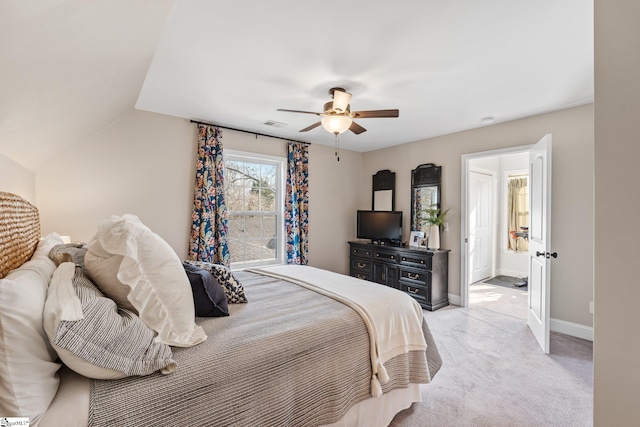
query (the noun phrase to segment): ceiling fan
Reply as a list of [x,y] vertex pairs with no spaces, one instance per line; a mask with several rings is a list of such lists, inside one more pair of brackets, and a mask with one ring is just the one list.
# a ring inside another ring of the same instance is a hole
[[322,117],[320,121],[313,124],[299,131],[300,132],[307,132],[321,125],[329,132],[337,135],[348,130],[357,135],[367,130],[352,120],[354,119],[369,118],[392,118],[399,117],[399,109],[394,109],[359,111],[350,111],[350,103],[352,95],[342,88],[334,87],[329,90],[329,94],[333,100],[324,104],[324,110],[322,113],[287,109],[278,109],[277,111],[312,114]]

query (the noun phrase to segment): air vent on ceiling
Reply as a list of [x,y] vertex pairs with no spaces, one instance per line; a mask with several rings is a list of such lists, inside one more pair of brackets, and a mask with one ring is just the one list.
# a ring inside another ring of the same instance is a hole
[[262,124],[268,126],[281,128],[287,126],[287,124],[273,120],[267,120]]

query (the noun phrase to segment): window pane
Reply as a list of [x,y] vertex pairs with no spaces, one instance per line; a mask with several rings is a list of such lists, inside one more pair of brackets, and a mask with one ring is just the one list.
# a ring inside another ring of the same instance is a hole
[[228,223],[229,235],[234,238],[239,239],[243,238],[243,234],[245,229],[244,220],[245,220],[244,216],[236,215],[229,215],[228,219]]
[[245,239],[251,239],[258,238],[262,237],[261,230],[261,216],[246,216],[245,223],[245,231],[244,233]]
[[260,243],[261,245],[261,259],[263,260],[276,259],[276,247],[275,238],[263,238]]
[[231,263],[244,262],[244,245],[242,241],[237,239],[229,239],[228,242],[229,251],[230,255],[230,259]]
[[275,215],[273,216],[264,216],[261,218],[262,222],[262,236],[268,238],[275,237],[276,235],[277,219]]
[[268,187],[262,187],[261,190],[261,206],[263,211],[276,211],[276,195],[274,190]]

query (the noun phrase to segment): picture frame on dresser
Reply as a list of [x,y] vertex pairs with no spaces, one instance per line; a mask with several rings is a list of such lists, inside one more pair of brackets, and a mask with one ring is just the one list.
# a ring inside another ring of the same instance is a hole
[[411,231],[410,236],[409,242],[409,246],[414,247],[420,247],[420,245],[426,234],[422,231]]

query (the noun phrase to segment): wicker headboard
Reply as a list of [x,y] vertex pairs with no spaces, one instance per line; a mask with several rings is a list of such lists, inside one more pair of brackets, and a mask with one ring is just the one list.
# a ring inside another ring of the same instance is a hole
[[0,192],[0,278],[3,278],[9,271],[18,267],[30,259],[35,249],[40,238],[40,225],[38,209],[26,200],[14,194],[4,192]]

